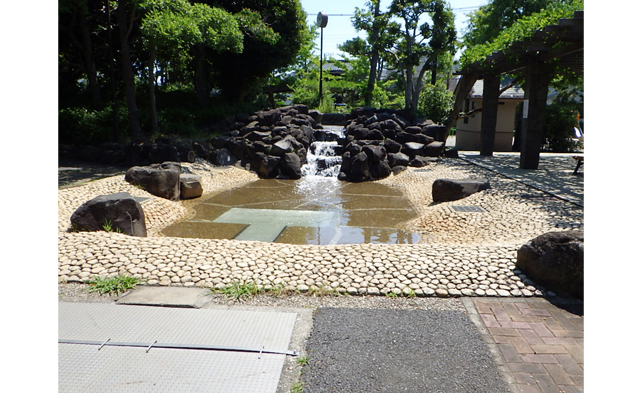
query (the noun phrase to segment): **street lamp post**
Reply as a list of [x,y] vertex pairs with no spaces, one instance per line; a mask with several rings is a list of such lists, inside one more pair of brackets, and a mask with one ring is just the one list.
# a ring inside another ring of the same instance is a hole
[[322,82],[323,78],[323,29],[327,26],[328,20],[328,14],[321,11],[317,16],[317,26],[321,28],[321,32],[320,61],[319,94],[319,99],[321,103],[323,94]]

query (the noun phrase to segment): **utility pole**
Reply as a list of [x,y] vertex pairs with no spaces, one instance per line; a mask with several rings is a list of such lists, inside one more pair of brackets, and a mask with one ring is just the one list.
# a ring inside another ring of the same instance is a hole
[[323,31],[325,26],[326,28],[328,21],[328,14],[321,11],[317,16],[317,26],[321,28],[320,64],[319,91],[319,101],[322,102],[323,90],[322,84],[323,80]]

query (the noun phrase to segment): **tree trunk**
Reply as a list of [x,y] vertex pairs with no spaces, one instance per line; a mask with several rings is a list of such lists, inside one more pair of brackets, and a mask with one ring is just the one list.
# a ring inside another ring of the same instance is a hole
[[[102,109],[103,103],[98,80],[96,67],[92,49],[91,36],[89,26],[87,20],[87,16],[85,12],[81,12],[79,19],[80,27],[82,38],[83,54],[88,82],[89,89],[91,94],[92,104],[95,109]],[[84,10],[81,6],[79,10]]]
[[478,75],[474,74],[464,74],[458,81],[454,92],[455,98],[454,106],[445,123],[447,134],[448,136],[448,132],[458,119],[464,103],[466,99],[478,78]]
[[118,3],[118,20],[121,42],[121,57],[123,77],[125,85],[130,131],[130,135],[133,140],[138,140],[142,139],[142,134],[135,94],[135,78],[133,68],[131,61],[129,41],[130,31],[129,24],[132,23],[133,15],[133,9],[129,16],[124,6],[130,2],[120,0]]
[[155,76],[154,67],[156,55],[156,51],[155,46],[152,41],[150,44],[150,57],[148,63],[148,84],[150,105],[151,129],[151,134],[154,135],[158,133],[159,129],[157,111],[155,89]]
[[377,43],[379,35],[379,27],[376,20],[380,15],[380,0],[375,1],[374,17],[374,21],[372,27],[372,55],[370,61],[370,69],[368,82],[367,87],[365,94],[365,106],[371,106],[373,97],[373,91],[375,87],[376,77],[377,74],[376,69],[378,65],[379,57],[378,45]]
[[204,47],[202,44],[197,44],[195,47],[195,67],[194,84],[196,92],[198,102],[201,108],[206,108],[207,102],[207,96],[208,94],[206,86],[207,85],[206,80],[204,73],[204,64],[205,60]]

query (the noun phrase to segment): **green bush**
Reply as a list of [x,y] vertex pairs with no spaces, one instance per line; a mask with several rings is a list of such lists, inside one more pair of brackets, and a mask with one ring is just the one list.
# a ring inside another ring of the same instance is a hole
[[436,123],[441,124],[446,120],[450,112],[452,111],[454,103],[453,93],[447,89],[443,82],[439,82],[435,85],[429,84],[425,85],[421,91],[418,103],[417,114],[420,117],[430,119]]
[[[76,145],[97,145],[113,140],[113,116],[110,106],[101,110],[93,110],[81,107],[73,107],[71,108],[64,108],[59,110],[58,124],[59,128],[59,142],[63,144]],[[120,131],[121,135],[127,132],[128,125],[126,109],[122,108],[118,108],[118,114]]]
[[572,152],[576,150],[579,144],[572,140],[574,129],[576,125],[576,115],[575,104],[563,102],[554,102],[547,105],[545,110],[544,131],[544,144],[551,152]]

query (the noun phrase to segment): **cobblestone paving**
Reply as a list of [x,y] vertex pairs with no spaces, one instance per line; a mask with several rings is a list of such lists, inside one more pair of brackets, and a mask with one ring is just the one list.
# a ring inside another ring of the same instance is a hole
[[[422,234],[421,243],[416,245],[348,245],[316,246],[225,240],[211,240],[176,238],[157,236],[164,226],[192,215],[190,207],[198,201],[176,202],[155,198],[143,204],[149,237],[140,238],[105,232],[83,233],[68,232],[70,216],[82,203],[98,195],[126,191],[135,196],[151,195],[126,183],[120,175],[59,191],[59,281],[64,282],[83,281],[94,275],[114,275],[126,273],[142,277],[149,285],[222,287],[235,281],[253,281],[265,287],[279,286],[296,290],[332,289],[353,294],[401,294],[425,296],[487,296],[510,297],[545,295],[545,290],[537,286],[515,268],[517,249],[525,242],[547,231],[583,228],[583,209],[575,204],[550,196],[536,189],[464,161],[450,159],[419,170],[411,169],[380,182],[401,188],[420,215],[418,219],[405,224],[407,228]],[[455,202],[434,204],[431,199],[431,184],[437,178],[464,178],[469,176],[484,177],[490,180],[492,188]],[[257,179],[256,175],[237,168],[215,168],[205,162],[192,164],[182,163],[192,172],[203,175],[203,187],[207,195]],[[458,212],[452,208],[457,205],[481,206],[487,212]]]

